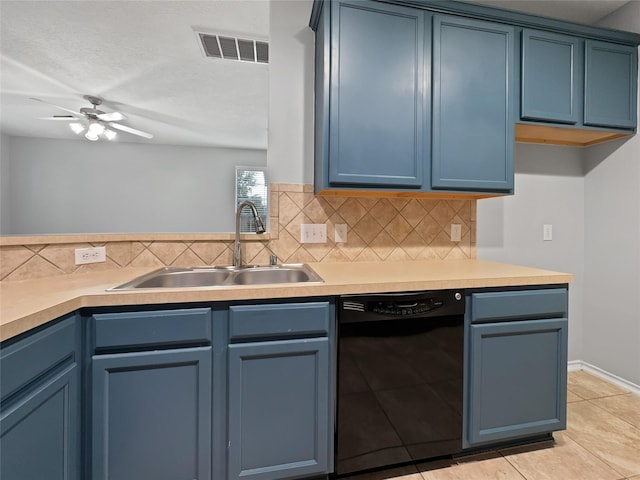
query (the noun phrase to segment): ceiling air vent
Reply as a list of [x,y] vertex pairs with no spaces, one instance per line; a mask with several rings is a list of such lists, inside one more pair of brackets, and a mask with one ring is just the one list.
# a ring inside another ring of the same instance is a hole
[[205,55],[209,57],[265,64],[269,62],[269,46],[268,42],[223,35],[215,34],[198,33]]

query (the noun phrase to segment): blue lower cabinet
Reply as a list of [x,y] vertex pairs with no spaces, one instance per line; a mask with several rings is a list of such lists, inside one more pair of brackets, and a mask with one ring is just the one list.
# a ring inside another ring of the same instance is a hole
[[30,393],[21,398],[13,407],[3,411],[0,423],[1,438],[0,443],[1,460],[0,465],[0,477],[4,480],[25,480],[30,479],[73,480],[79,478],[77,468],[79,441],[78,367],[73,365],[38,386]]
[[465,441],[467,447],[521,438],[550,432],[566,428],[567,329],[567,318],[556,318],[494,323],[474,324],[470,326],[470,342],[467,414]]
[[92,480],[121,480],[142,479],[165,480],[185,479],[210,480],[212,464],[212,347],[198,347],[170,350],[101,355],[93,356],[92,364]]
[[5,480],[28,480],[32,479],[79,480],[80,419],[79,368],[79,332],[76,317],[71,316],[51,326],[17,341],[3,344],[0,353],[1,386],[2,402],[0,410],[0,479]]
[[330,379],[329,338],[313,338],[229,345],[228,420],[228,479],[246,478],[268,480],[326,474],[331,470],[332,409]]

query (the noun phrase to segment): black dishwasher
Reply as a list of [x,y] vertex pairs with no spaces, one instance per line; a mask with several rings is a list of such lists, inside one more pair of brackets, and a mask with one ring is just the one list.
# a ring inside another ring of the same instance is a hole
[[442,290],[423,292],[341,296],[338,319],[338,370],[335,469],[338,475],[458,453],[462,450],[463,366],[463,323],[465,307],[464,296],[461,291]]

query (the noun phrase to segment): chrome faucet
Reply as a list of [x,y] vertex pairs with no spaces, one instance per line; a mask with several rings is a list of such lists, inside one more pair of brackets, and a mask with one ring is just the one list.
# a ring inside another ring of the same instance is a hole
[[262,234],[266,232],[264,225],[259,215],[256,207],[254,203],[250,201],[243,201],[238,205],[236,213],[235,232],[235,238],[233,260],[233,266],[238,267],[242,267],[242,258],[240,240],[240,218],[242,210],[247,206],[251,209],[254,219],[256,227],[256,234]]

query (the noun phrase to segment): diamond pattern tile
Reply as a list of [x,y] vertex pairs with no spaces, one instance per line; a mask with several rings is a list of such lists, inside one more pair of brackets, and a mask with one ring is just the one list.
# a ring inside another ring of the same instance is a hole
[[[271,189],[270,240],[243,241],[243,256],[246,263],[267,264],[271,253],[277,255],[279,262],[315,262],[382,261],[467,258],[476,258],[476,201],[461,199],[438,200],[434,199],[314,196],[312,186],[295,184],[272,184]],[[74,249],[90,245],[86,243],[12,246],[0,246],[0,279],[10,281],[131,266],[206,265],[229,265],[232,261],[233,240],[180,241],[120,241],[93,244],[107,246],[107,263],[84,266],[74,266]],[[327,244],[300,244],[300,227],[301,223],[326,223]],[[335,224],[347,224],[347,243],[334,243]],[[462,238],[460,242],[451,242],[449,238],[451,223],[462,224]]]

